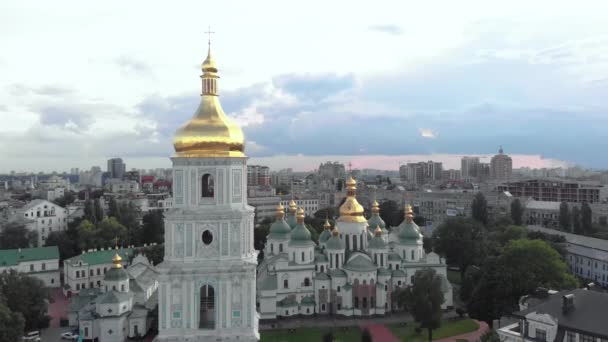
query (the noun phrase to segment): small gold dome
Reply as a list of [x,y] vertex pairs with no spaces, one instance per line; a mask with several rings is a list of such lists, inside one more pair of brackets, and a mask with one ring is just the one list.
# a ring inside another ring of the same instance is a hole
[[405,208],[405,218],[406,222],[410,223],[413,222],[414,215],[413,210],[410,204],[407,204]]
[[381,236],[382,234],[382,230],[380,226],[378,225],[377,225],[375,230],[374,231],[375,236]]
[[292,198],[289,203],[289,212],[293,214],[297,211],[297,206],[294,200]]
[[297,208],[297,223],[304,223],[305,213],[303,208],[299,208],[298,210]]
[[284,216],[284,207],[279,203],[277,207],[276,208],[276,216],[279,218],[283,218]]
[[339,236],[339,231],[337,226],[335,226],[332,232],[332,235],[335,236]]
[[244,136],[242,131],[224,112],[219,100],[217,82],[218,78],[216,65],[209,48],[208,55],[202,65],[202,88],[201,101],[192,119],[176,131],[174,139],[174,147],[178,157],[244,157]]
[[330,229],[331,227],[331,225],[328,219],[326,219],[324,224],[324,228],[326,229]]
[[122,259],[120,255],[117,253],[116,253],[113,258],[112,261],[113,267],[116,268],[122,268],[122,262],[121,264]]
[[364,209],[362,205],[357,201],[356,196],[356,181],[351,177],[346,181],[347,196],[345,201],[339,209],[340,213],[339,221],[344,222],[366,222],[364,215]]
[[380,211],[379,204],[375,199],[374,202],[372,204],[371,212],[374,214],[379,214]]

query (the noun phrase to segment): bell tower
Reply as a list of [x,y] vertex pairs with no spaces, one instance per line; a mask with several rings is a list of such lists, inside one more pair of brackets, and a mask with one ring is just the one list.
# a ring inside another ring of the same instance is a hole
[[246,204],[247,158],[244,153],[244,137],[241,129],[224,114],[218,96],[218,70],[209,48],[208,55],[202,65],[202,87],[200,104],[193,117],[177,131],[174,140],[176,155],[172,158],[173,168],[173,208],[165,215],[165,260],[157,267],[159,271],[159,329],[158,341],[259,341],[258,324],[259,316],[256,311],[256,276],[257,254],[253,246],[254,208]]

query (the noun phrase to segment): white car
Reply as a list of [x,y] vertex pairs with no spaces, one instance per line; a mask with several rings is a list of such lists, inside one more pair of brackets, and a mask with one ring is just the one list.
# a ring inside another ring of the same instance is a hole
[[22,337],[22,341],[31,342],[40,342],[41,340],[40,335],[38,331],[33,331],[26,334],[26,335]]
[[74,340],[78,340],[79,335],[71,332],[64,332],[66,333],[62,333],[61,336],[62,339]]

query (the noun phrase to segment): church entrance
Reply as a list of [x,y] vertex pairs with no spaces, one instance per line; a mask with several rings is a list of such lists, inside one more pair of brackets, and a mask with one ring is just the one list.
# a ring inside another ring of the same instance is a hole
[[215,329],[215,309],[214,290],[213,286],[205,285],[200,288],[200,302],[199,329]]

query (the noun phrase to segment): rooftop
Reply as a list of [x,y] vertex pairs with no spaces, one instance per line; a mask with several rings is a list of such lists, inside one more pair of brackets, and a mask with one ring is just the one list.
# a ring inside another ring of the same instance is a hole
[[83,264],[93,265],[104,264],[111,264],[113,256],[117,253],[121,256],[123,260],[128,260],[133,254],[133,249],[129,248],[124,248],[120,249],[111,249],[94,251],[88,252],[84,252],[81,254],[65,260],[64,263],[68,263],[73,266],[77,265],[81,260]]
[[59,252],[57,246],[51,246],[49,247],[27,248],[20,249],[0,250],[0,267],[5,266],[15,266],[22,262],[59,259]]

